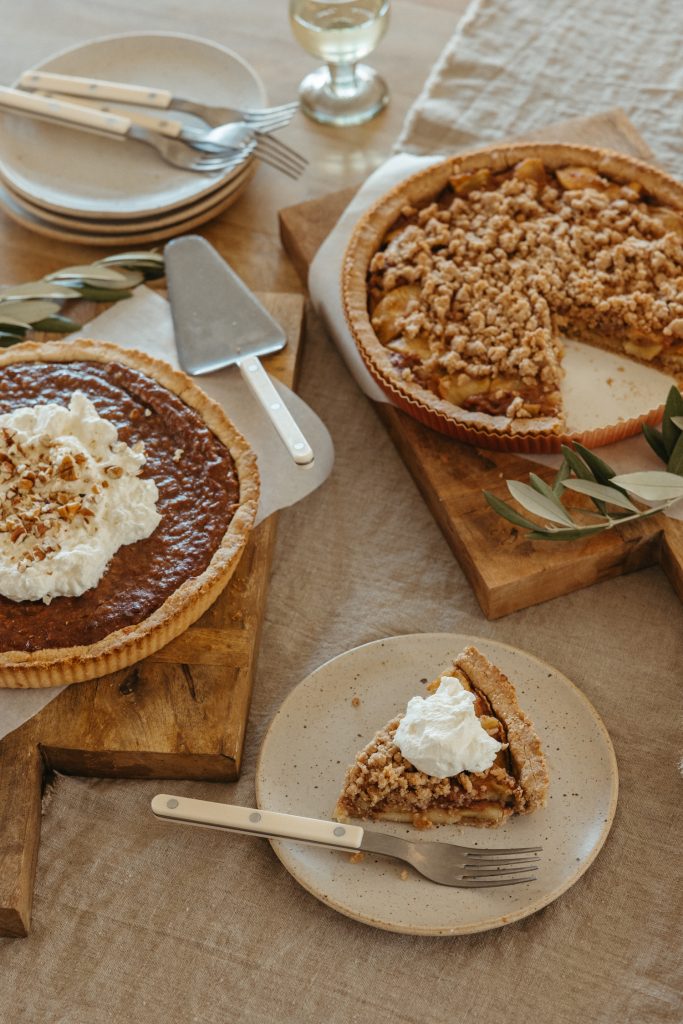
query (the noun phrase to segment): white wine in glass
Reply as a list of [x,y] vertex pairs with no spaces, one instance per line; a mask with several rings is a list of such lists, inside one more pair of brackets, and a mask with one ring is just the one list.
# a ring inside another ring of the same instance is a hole
[[377,115],[389,101],[387,85],[375,70],[358,62],[373,51],[388,27],[390,1],[386,0],[338,0],[334,3],[323,0],[290,0],[290,20],[294,37],[309,53],[326,61],[326,65],[307,75],[299,89],[302,110],[318,122],[339,125],[360,124]]

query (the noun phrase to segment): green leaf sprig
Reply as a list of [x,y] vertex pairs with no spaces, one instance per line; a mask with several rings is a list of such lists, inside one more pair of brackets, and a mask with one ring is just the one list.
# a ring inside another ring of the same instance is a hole
[[7,347],[25,339],[29,331],[68,333],[79,329],[82,325],[61,313],[62,306],[69,301],[83,299],[100,302],[114,302],[130,297],[133,289],[144,281],[164,276],[164,256],[154,251],[116,253],[90,264],[69,267],[53,272],[37,282],[0,286],[0,347]]
[[[572,448],[562,445],[563,460],[551,486],[535,473],[529,473],[529,484],[518,481],[506,481],[510,494],[524,510],[540,519],[541,523],[530,519],[511,505],[487,491],[483,492],[487,502],[494,511],[510,522],[527,530],[526,538],[533,540],[573,540],[586,538],[625,523],[646,518],[667,509],[683,497],[683,395],[676,387],[672,387],[667,398],[660,431],[644,424],[643,433],[649,445],[665,466],[665,470],[644,471],[620,474],[587,448],[575,442]],[[588,496],[594,508],[570,507],[560,499],[573,492]]]

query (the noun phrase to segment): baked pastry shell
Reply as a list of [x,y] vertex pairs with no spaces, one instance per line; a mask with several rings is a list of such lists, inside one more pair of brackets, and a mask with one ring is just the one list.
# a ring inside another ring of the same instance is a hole
[[683,211],[683,186],[665,173],[640,160],[612,151],[586,146],[549,143],[493,146],[454,156],[420,171],[396,185],[373,205],[357,223],[346,250],[342,270],[342,303],[347,324],[366,367],[375,381],[396,406],[424,425],[455,439],[488,449],[534,453],[552,453],[560,450],[561,445],[577,441],[591,448],[624,439],[639,432],[643,424],[655,425],[662,417],[663,405],[618,423],[581,432],[566,432],[554,418],[514,419],[469,411],[444,400],[416,383],[404,381],[391,362],[391,354],[379,340],[372,326],[368,310],[367,276],[370,262],[406,204],[420,206],[434,199],[447,185],[452,174],[487,168],[498,173],[527,158],[540,158],[550,170],[574,164],[591,167],[619,182],[637,181],[654,197],[664,204]]
[[228,583],[240,559],[255,520],[259,495],[259,478],[255,454],[218,404],[209,398],[186,374],[142,352],[103,342],[78,339],[72,342],[21,343],[0,353],[0,367],[25,362],[60,362],[87,361],[101,363],[118,362],[145,374],[175,394],[199,415],[206,425],[230,453],[234,461],[239,481],[239,505],[207,567],[201,574],[185,581],[150,615],[141,621],[117,630],[91,645],[50,648],[34,652],[10,651],[0,653],[0,688],[37,688],[68,685],[119,671],[153,654],[182,633],[212,605]]

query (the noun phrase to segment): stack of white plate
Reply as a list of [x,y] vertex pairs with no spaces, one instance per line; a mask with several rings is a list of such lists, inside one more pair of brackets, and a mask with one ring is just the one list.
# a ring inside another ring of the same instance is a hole
[[[151,243],[190,231],[219,214],[236,201],[248,183],[256,164],[253,159],[226,173],[203,174],[180,170],[164,162],[159,154],[144,143],[101,136],[4,112],[0,114],[0,205],[12,219],[41,235],[70,242],[122,247],[130,244]],[[179,97],[217,106],[260,108],[266,104],[265,88],[253,69],[234,53],[218,45],[182,34],[156,34],[108,36],[57,54],[38,66],[40,70],[162,88]],[[197,128],[204,124],[183,112],[169,111],[172,117]]]

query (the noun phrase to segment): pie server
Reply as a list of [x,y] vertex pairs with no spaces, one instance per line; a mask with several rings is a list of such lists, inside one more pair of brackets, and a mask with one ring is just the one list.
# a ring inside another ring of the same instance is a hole
[[166,274],[178,355],[181,367],[192,376],[207,374],[235,364],[255,396],[261,404],[295,463],[303,465],[313,462],[313,451],[257,357],[281,350],[286,345],[286,336],[282,328],[211,245],[202,236],[188,235],[170,241],[165,248]]

